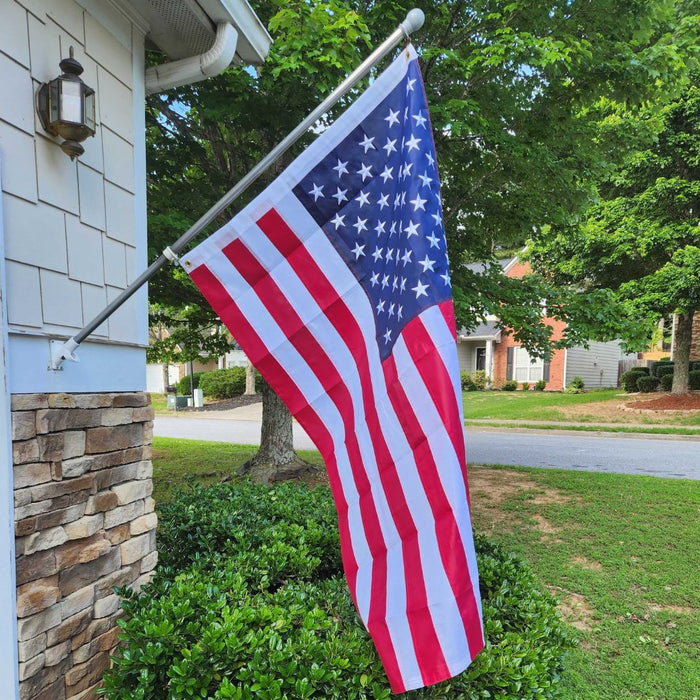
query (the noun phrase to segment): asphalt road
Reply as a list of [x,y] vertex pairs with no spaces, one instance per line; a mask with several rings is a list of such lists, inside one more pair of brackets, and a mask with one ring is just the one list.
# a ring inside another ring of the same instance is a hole
[[[620,437],[616,434],[575,434],[558,431],[501,431],[469,428],[466,435],[467,457],[469,463],[510,465],[643,475],[700,480],[700,440],[647,437]],[[252,420],[233,420],[156,416],[153,434],[160,436],[255,445],[260,442],[260,422]],[[301,427],[294,423],[294,441],[296,449],[316,449]]]

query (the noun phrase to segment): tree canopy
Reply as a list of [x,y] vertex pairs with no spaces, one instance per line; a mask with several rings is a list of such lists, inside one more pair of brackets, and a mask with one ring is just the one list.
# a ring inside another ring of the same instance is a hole
[[[690,2],[631,0],[445,0],[441,3],[362,0],[258,0],[252,4],[275,38],[269,60],[254,70],[235,67],[216,78],[148,99],[149,244],[155,254],[168,244],[284,137],[416,4],[426,12],[426,25],[413,38],[421,59],[441,174],[444,212],[458,321],[469,328],[490,312],[498,315],[503,325],[517,328],[517,338],[535,354],[548,351],[549,334],[540,317],[543,297],[555,314],[582,296],[571,297],[565,289],[552,290],[544,277],[507,281],[490,266],[476,274],[462,263],[495,260],[502,249],[520,246],[531,236],[543,238],[579,219],[595,193],[594,187],[628,146],[624,139],[601,139],[600,124],[615,104],[631,105],[676,90],[685,75],[686,58],[694,37]],[[176,270],[160,274],[151,286],[151,300],[167,306],[204,303],[183,272]],[[576,342],[585,336],[582,325],[572,329],[564,342]],[[591,323],[601,322],[589,303],[579,304]],[[605,294],[591,290],[588,303]]]
[[620,331],[635,349],[643,349],[648,336],[648,325],[669,314],[677,313],[676,357],[678,366],[674,374],[674,392],[687,391],[687,366],[693,315],[700,307],[700,89],[694,80],[678,97],[669,101],[661,110],[648,108],[637,114],[621,113],[616,128],[648,135],[648,145],[632,152],[598,184],[596,202],[579,225],[564,228],[551,237],[533,241],[532,258],[538,268],[556,284],[581,289],[608,290],[612,295],[613,311],[621,321]]

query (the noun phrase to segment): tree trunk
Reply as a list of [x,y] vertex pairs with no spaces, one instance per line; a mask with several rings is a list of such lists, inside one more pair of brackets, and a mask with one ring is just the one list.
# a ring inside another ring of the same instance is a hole
[[165,393],[170,385],[169,378],[169,363],[163,363],[161,364],[163,383],[163,390]]
[[246,378],[245,395],[256,395],[255,380],[255,371],[252,364],[249,360],[246,366]]
[[677,315],[674,331],[674,351],[673,355],[674,367],[672,389],[672,394],[680,394],[688,392],[689,388],[689,363],[692,335],[693,319],[694,311],[690,310],[689,312]]
[[263,407],[261,435],[261,445],[256,455],[241,466],[236,473],[249,475],[253,481],[266,484],[277,481],[295,478],[305,473],[316,471],[317,467],[306,462],[297,456],[293,447],[292,416],[284,404],[264,380],[262,386],[262,403]]

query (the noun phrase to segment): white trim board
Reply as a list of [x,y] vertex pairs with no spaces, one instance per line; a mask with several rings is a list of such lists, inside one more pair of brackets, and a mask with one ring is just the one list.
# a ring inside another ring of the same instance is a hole
[[[15,559],[14,538],[14,508],[11,415],[10,406],[10,394],[8,378],[8,337],[5,283],[6,278],[5,269],[2,197],[0,196],[0,434],[3,438],[0,442],[0,555],[2,559],[0,565],[0,680],[1,696],[10,699],[19,697]],[[0,195],[2,190],[2,156],[0,152]]]

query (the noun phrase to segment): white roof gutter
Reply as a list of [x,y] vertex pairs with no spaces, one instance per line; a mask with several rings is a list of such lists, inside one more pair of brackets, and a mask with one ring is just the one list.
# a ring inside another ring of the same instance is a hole
[[207,52],[202,54],[151,67],[146,70],[146,81],[145,90],[147,95],[163,92],[172,88],[200,81],[219,74],[225,70],[233,61],[238,41],[238,32],[231,23],[218,23],[214,45]]

